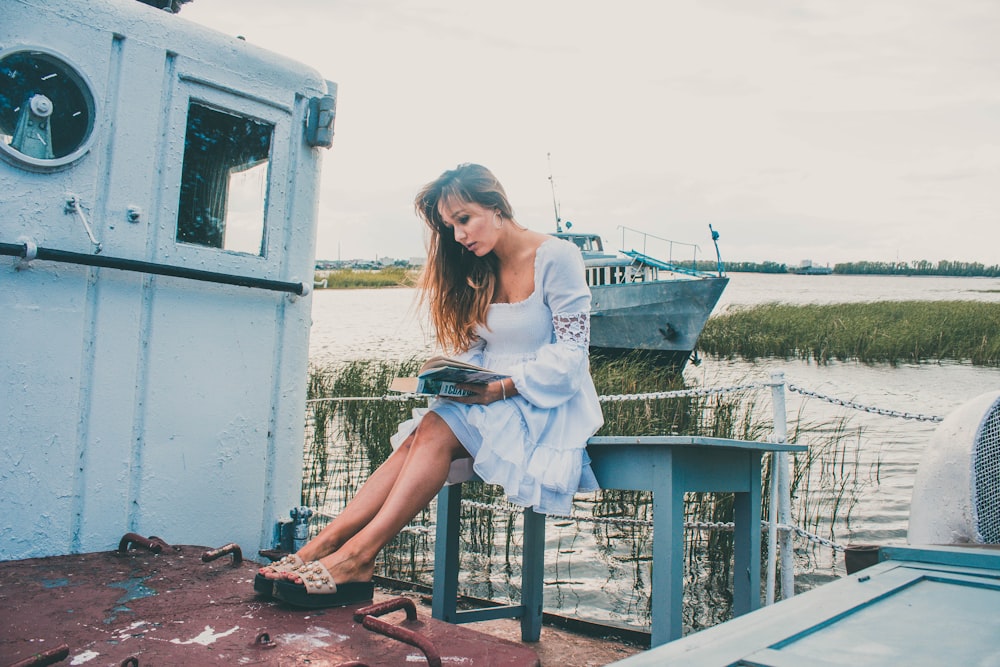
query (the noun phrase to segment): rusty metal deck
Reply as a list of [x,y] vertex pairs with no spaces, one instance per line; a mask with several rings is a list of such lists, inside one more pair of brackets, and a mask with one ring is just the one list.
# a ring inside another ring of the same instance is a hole
[[[316,666],[361,665],[379,666],[433,664],[436,650],[441,663],[468,666],[539,665],[538,657],[530,648],[466,628],[434,620],[425,612],[410,620],[399,610],[377,619],[416,634],[423,649],[366,629],[375,616],[355,617],[360,605],[330,610],[301,610],[255,595],[251,586],[258,564],[227,555],[203,563],[207,548],[194,546],[166,547],[160,553],[131,549],[0,563],[0,666],[27,664],[104,665],[305,665]],[[387,598],[376,593],[375,603]]]

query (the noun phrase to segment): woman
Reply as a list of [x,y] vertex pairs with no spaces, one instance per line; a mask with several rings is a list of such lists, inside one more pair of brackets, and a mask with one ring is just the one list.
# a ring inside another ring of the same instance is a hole
[[433,399],[428,409],[414,411],[414,418],[403,423],[391,442],[395,449],[336,518],[296,554],[260,569],[254,588],[300,606],[317,607],[346,605],[372,598],[375,556],[437,493],[445,482],[468,480],[474,470],[485,482],[502,485],[510,501],[546,514],[569,514],[574,492],[597,489],[584,444],[603,422],[588,360],[590,295],[579,250],[571,243],[530,230],[517,223],[503,188],[490,171],[476,164],[462,164],[425,186],[415,199],[415,209],[430,229],[428,260],[419,282],[421,303],[427,304],[439,344],[458,358],[511,376],[485,385],[460,385],[472,395]]

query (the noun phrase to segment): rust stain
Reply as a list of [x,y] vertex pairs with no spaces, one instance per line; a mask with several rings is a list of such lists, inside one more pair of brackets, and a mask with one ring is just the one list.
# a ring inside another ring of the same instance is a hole
[[[312,667],[335,667],[346,664],[393,665],[427,664],[421,650],[366,629],[353,616],[362,605],[326,610],[301,610],[254,595],[252,583],[258,565],[252,562],[202,561],[205,546],[169,546],[158,554],[147,550],[114,551],[27,560],[0,562],[0,664],[9,665],[68,647],[68,664],[127,664],[130,660],[140,665],[308,665]],[[538,666],[538,656],[531,648],[460,626],[439,622],[422,613],[412,620],[399,610],[385,617],[395,625],[424,638],[440,652],[443,663],[470,666]]]

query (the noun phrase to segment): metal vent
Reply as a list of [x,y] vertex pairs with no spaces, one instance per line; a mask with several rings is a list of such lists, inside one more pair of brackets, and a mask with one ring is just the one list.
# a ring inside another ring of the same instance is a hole
[[974,506],[976,514],[976,529],[985,544],[1000,544],[1000,398],[993,404],[984,419],[976,436],[973,455],[974,461]]

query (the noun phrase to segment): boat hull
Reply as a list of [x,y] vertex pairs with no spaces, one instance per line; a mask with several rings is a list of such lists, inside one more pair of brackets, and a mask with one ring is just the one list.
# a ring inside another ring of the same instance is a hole
[[593,351],[608,353],[648,351],[667,363],[682,367],[695,349],[703,328],[728,283],[728,277],[708,277],[694,280],[675,280],[592,286],[591,347]]

